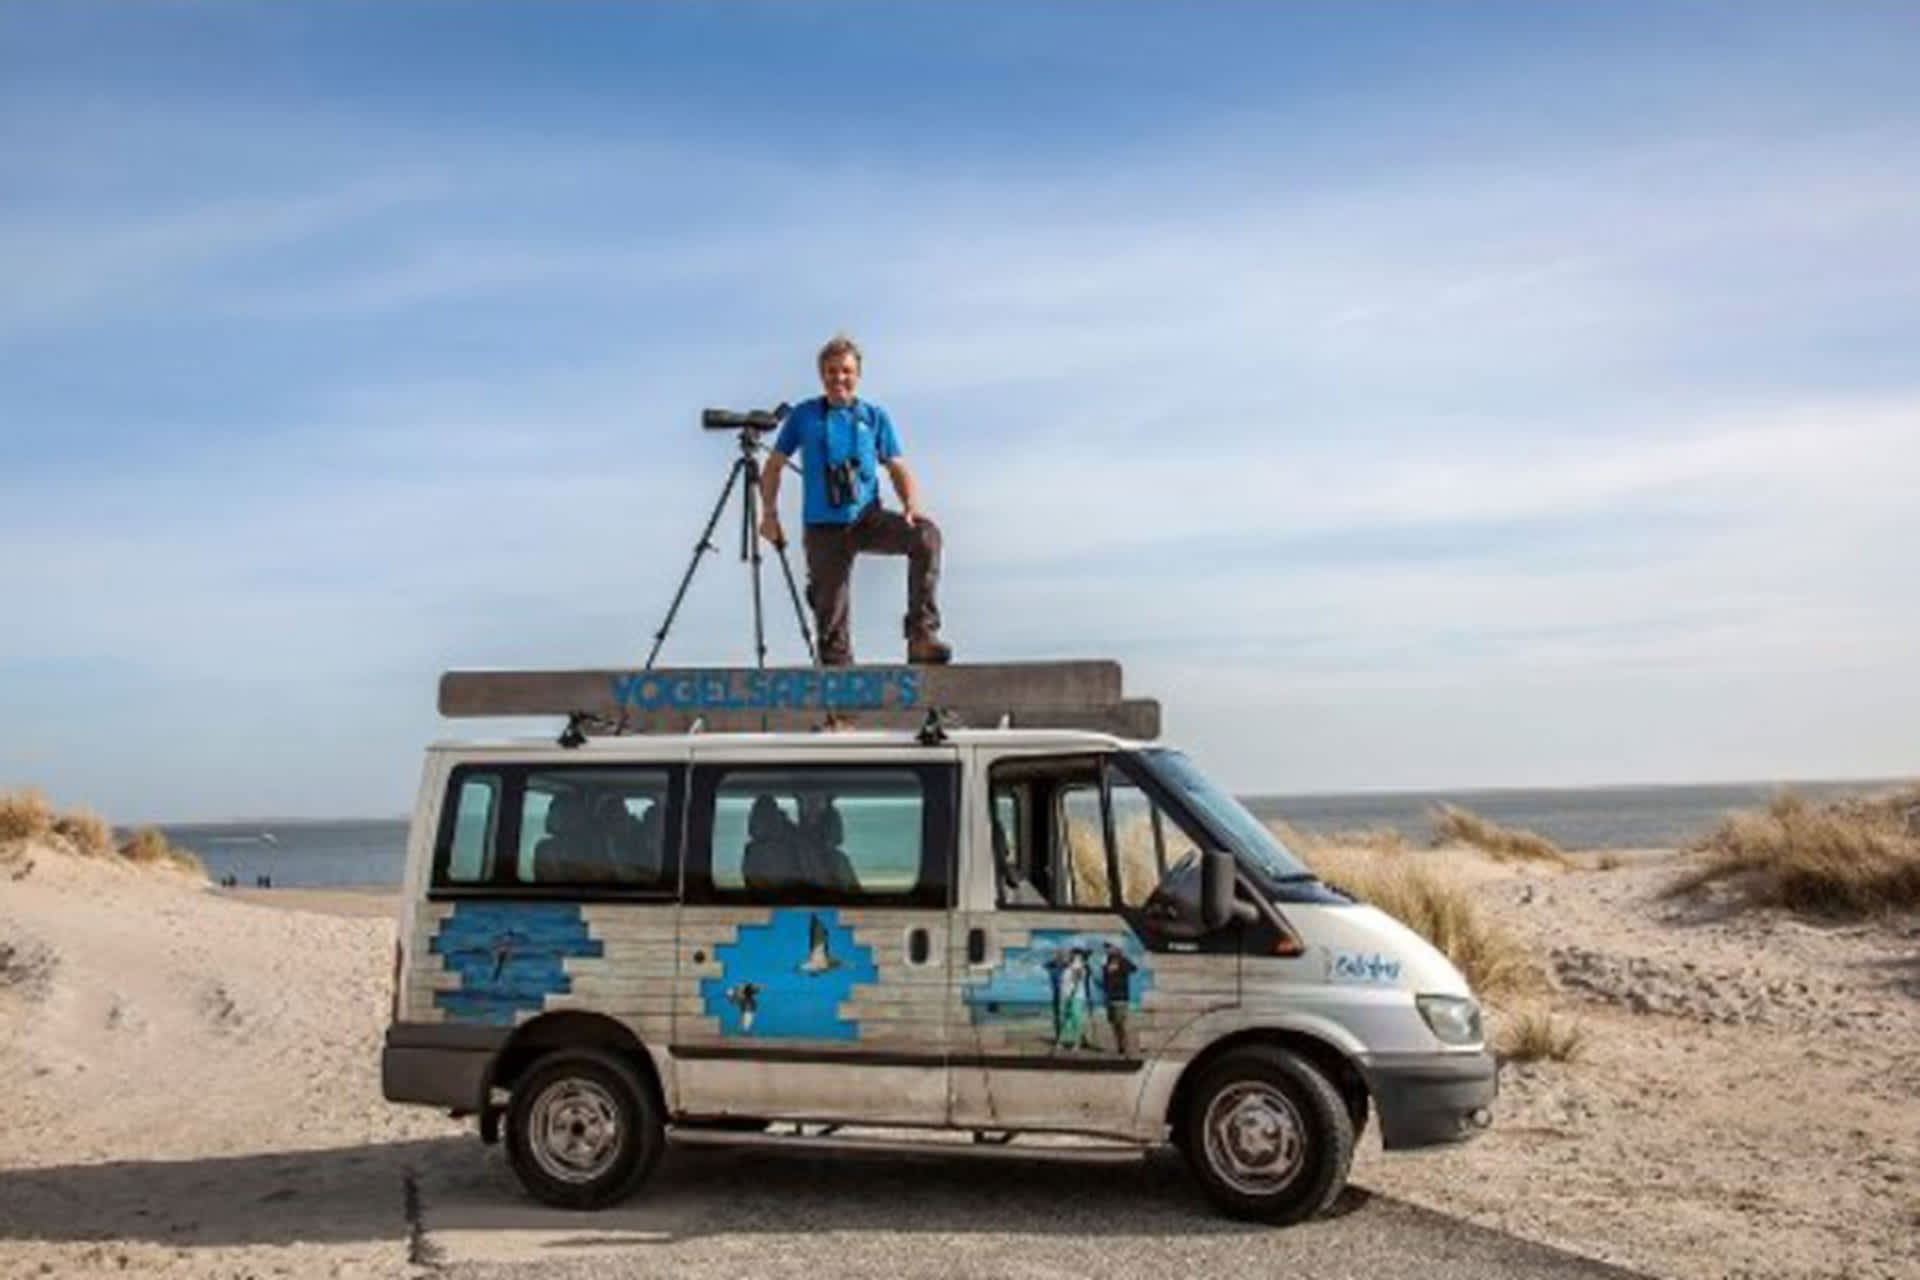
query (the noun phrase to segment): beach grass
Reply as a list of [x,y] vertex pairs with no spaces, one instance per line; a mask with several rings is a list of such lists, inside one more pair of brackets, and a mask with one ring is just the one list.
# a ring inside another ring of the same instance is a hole
[[[1123,901],[1136,904],[1144,902],[1160,879],[1152,827],[1145,818],[1133,818],[1116,824],[1115,833]],[[1075,903],[1104,903],[1108,898],[1109,877],[1103,833],[1075,821],[1067,826],[1068,863]],[[1180,851],[1176,848],[1171,851],[1175,862]]]
[[30,843],[81,857],[110,858],[117,856],[135,864],[169,866],[204,875],[204,866],[195,854],[171,844],[159,830],[145,827],[117,845],[113,827],[101,816],[86,810],[59,811],[41,790],[29,787],[0,792],[0,848],[16,854]]
[[137,830],[120,846],[119,854],[133,863],[148,865],[166,865],[193,872],[204,874],[204,867],[199,858],[190,851],[174,845],[157,828],[145,827]]
[[58,815],[45,793],[35,788],[23,788],[0,793],[0,843],[46,839],[53,831],[54,823]]
[[64,841],[75,852],[86,857],[109,857],[115,852],[112,828],[106,820],[97,814],[82,809],[57,815],[53,820],[51,835]]
[[1565,1062],[1577,1060],[1585,1052],[1588,1034],[1579,1022],[1571,1018],[1562,1019],[1543,1007],[1529,1006],[1501,1016],[1495,1038],[1495,1051],[1503,1061],[1518,1062],[1552,1061]]
[[1362,849],[1381,854],[1397,854],[1407,852],[1410,846],[1405,834],[1393,827],[1372,827],[1360,829],[1335,831],[1324,835],[1311,835],[1290,829],[1283,840],[1291,848],[1297,847],[1295,841],[1310,842],[1332,847]]
[[1434,809],[1432,817],[1433,832],[1432,844],[1437,847],[1450,844],[1463,844],[1475,847],[1500,861],[1533,861],[1570,867],[1571,861],[1563,851],[1549,839],[1534,832],[1503,827],[1466,809],[1443,802]]
[[1819,805],[1788,789],[1776,794],[1765,811],[1734,814],[1687,850],[1701,861],[1666,888],[1668,897],[1695,895],[1713,886],[1726,886],[1742,905],[1783,908],[1799,914],[1848,919],[1920,910],[1920,783],[1877,794],[1844,797]]
[[1392,916],[1421,936],[1449,959],[1479,995],[1493,999],[1534,990],[1541,984],[1541,970],[1526,946],[1514,934],[1490,919],[1472,899],[1469,888],[1405,851],[1404,843],[1367,846],[1344,845],[1282,826],[1276,830],[1326,883]]

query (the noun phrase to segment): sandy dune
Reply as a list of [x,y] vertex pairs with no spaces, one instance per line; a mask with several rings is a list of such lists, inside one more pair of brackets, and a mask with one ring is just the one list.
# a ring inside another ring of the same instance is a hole
[[1529,938],[1554,975],[1554,1007],[1577,1017],[1588,1032],[1586,1053],[1576,1063],[1507,1066],[1493,1130],[1475,1145],[1402,1159],[1370,1155],[1355,1177],[1378,1190],[1463,1214],[1471,1220],[1660,1274],[1705,1277],[1920,1277],[1920,921],[1819,928],[1777,915],[1735,914],[1660,900],[1658,892],[1673,876],[1672,859],[1656,856],[1613,869],[1485,871],[1478,896],[1495,915]]
[[[458,1131],[444,1116],[385,1105],[377,1086],[378,1045],[387,1015],[393,925],[382,918],[346,918],[230,901],[181,876],[40,851],[21,880],[22,861],[0,868],[0,1075],[9,1081],[0,1120],[0,1275],[98,1275],[124,1269],[139,1275],[406,1274],[403,1187],[411,1141]],[[337,1223],[329,1240],[289,1236],[311,1233],[316,1222]],[[310,1213],[316,1196],[336,1211]]]
[[[378,1041],[386,1019],[393,930],[379,898],[290,892],[225,896],[179,876],[32,851],[0,866],[0,1071],[11,1083],[0,1118],[0,1275],[409,1275],[422,1246],[408,1212],[416,1171],[485,1163],[465,1128],[431,1112],[385,1105],[377,1088]],[[1654,897],[1671,870],[1656,856],[1613,870],[1535,871],[1458,861],[1487,906],[1533,940],[1555,974],[1558,1007],[1576,1012],[1591,1033],[1584,1061],[1507,1068],[1494,1131],[1468,1147],[1408,1157],[1364,1149],[1355,1180],[1368,1188],[1602,1258],[1671,1276],[1920,1276],[1920,923],[1818,929],[1776,917],[1719,917],[1673,907]]]

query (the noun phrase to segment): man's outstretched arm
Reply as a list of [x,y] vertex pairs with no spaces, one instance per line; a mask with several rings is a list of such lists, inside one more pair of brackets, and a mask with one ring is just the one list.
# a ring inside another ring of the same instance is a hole
[[896,456],[887,460],[885,464],[892,485],[902,505],[903,513],[909,524],[916,524],[923,514],[920,505],[916,480],[904,459]]

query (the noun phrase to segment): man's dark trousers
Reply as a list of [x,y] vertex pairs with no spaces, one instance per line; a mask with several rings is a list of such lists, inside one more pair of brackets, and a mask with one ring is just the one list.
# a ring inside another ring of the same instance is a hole
[[852,662],[850,631],[850,573],[857,553],[909,556],[906,627],[908,638],[936,636],[941,622],[936,598],[943,539],[937,525],[924,517],[910,525],[903,514],[885,509],[875,501],[848,525],[808,524],[803,533],[809,576],[807,593],[814,610],[819,639],[819,659],[822,666],[846,666]]

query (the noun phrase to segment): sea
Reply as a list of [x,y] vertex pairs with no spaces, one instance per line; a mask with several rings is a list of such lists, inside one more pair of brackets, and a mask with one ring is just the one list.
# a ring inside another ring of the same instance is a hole
[[[1319,834],[1378,829],[1398,830],[1415,846],[1429,839],[1432,812],[1443,802],[1470,810],[1502,826],[1534,831],[1569,849],[1678,847],[1706,833],[1732,812],[1762,808],[1784,784],[1812,800],[1894,786],[1890,781],[1823,781],[1815,782],[1430,791],[1242,795],[1242,800],[1255,815]],[[402,877],[407,826],[406,819],[288,820],[159,825],[170,841],[198,854],[216,881],[231,876],[243,887],[268,882],[273,887],[397,886]]]

